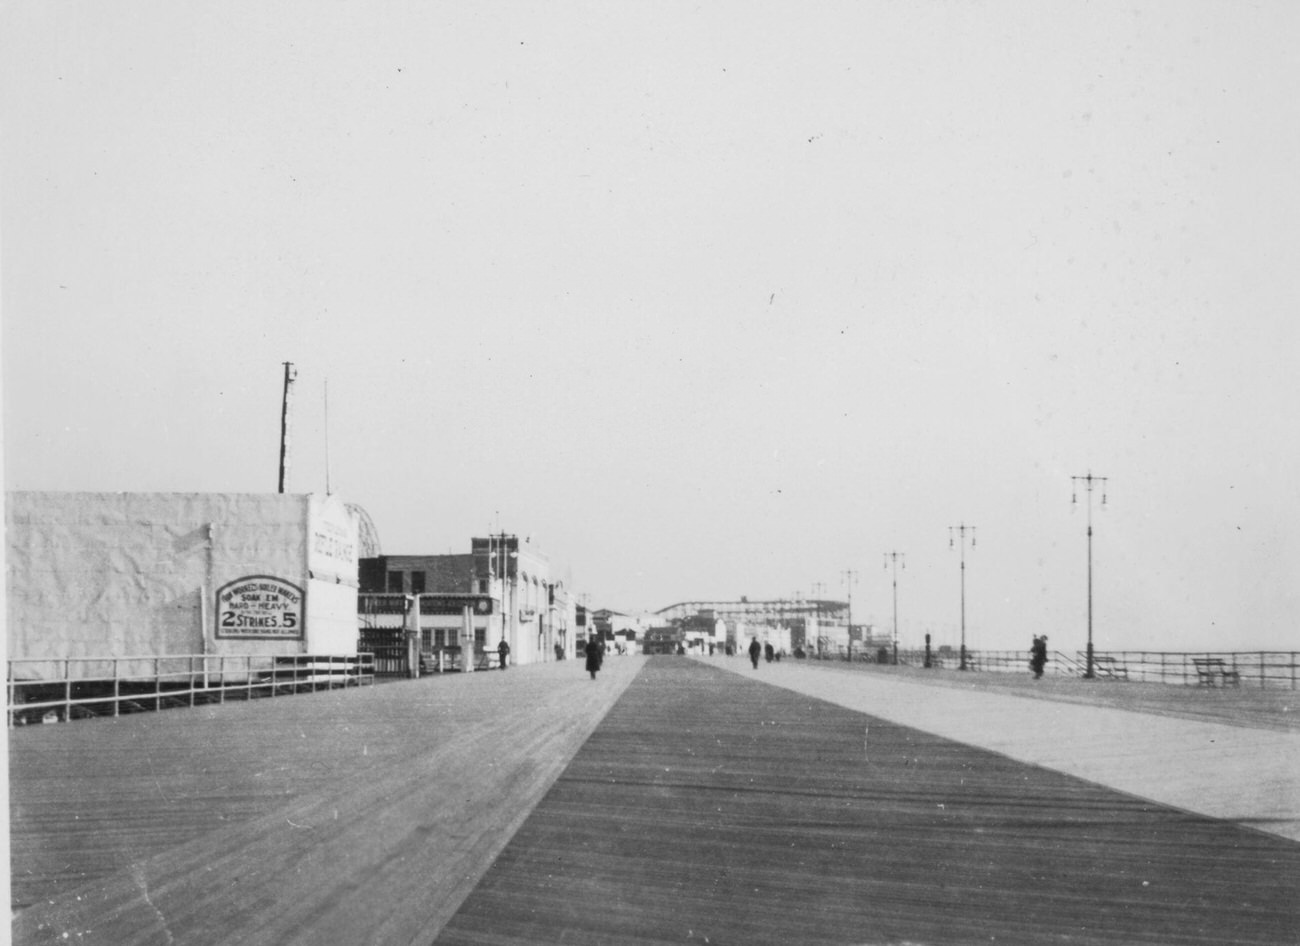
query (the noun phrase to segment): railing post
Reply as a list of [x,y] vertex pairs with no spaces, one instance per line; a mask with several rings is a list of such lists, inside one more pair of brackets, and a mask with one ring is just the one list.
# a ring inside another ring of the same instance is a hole
[[65,679],[64,722],[71,721],[72,682],[71,677],[71,658],[65,659]]
[[121,699],[120,690],[120,660],[114,657],[113,662],[114,694],[113,703],[113,713],[114,717],[120,716],[120,703]]
[[155,712],[161,711],[161,656],[155,655],[154,659],[155,691]]

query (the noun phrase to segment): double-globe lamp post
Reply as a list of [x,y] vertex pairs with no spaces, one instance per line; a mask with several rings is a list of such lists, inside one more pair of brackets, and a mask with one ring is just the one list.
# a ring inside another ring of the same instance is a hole
[[886,570],[892,569],[893,613],[893,665],[898,665],[898,606],[897,583],[897,573],[900,562],[905,570],[904,553],[895,551],[884,553],[884,566]]
[[1095,671],[1093,635],[1093,567],[1092,542],[1093,533],[1092,518],[1092,494],[1095,488],[1099,486],[1101,491],[1101,506],[1104,510],[1107,502],[1106,489],[1108,477],[1094,476],[1090,471],[1085,476],[1072,476],[1072,504],[1077,504],[1077,488],[1081,483],[1087,492],[1087,553],[1088,557],[1087,574],[1087,639],[1085,679],[1095,679]]
[[969,532],[971,549],[975,546],[975,527],[962,524],[956,527],[949,527],[950,535],[950,549],[954,547],[954,541],[960,547],[961,599],[961,633],[960,670],[964,671],[968,669],[967,656],[965,622],[965,557],[966,537]]

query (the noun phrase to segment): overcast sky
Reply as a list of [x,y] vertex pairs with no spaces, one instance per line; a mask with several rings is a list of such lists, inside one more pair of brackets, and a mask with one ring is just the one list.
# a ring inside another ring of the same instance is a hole
[[1094,492],[1094,636],[1101,649],[1295,649],[1300,588],[1299,67],[1300,6],[1292,2],[465,3],[22,2],[0,7],[5,488],[122,491],[275,491],[283,361],[297,365],[291,490],[336,492],[369,510],[387,553],[468,552],[470,537],[499,528],[530,537],[595,605],[630,610],[701,598],[843,596],[851,570],[854,620],[893,626],[886,552],[899,550],[899,638],[959,643],[962,575],[949,527],[974,524],[976,545],[966,549],[966,634],[971,647],[1022,649],[1040,631],[1059,649],[1083,648],[1087,631],[1087,492],[1072,508],[1072,475],[1108,476],[1106,512]]

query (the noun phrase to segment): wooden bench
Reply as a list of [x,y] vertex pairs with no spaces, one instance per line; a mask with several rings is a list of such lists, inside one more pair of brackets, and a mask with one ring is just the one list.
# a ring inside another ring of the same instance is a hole
[[329,688],[341,686],[359,685],[359,669],[355,662],[347,659],[304,658],[295,656],[276,658],[274,669],[258,673],[258,683],[269,684],[280,690],[293,690],[306,688],[314,690],[322,686]]
[[1099,676],[1103,676],[1112,679],[1128,680],[1128,671],[1126,665],[1118,661],[1115,657],[1107,655],[1095,655],[1093,661],[1094,673]]
[[[440,665],[438,651],[420,653],[420,668],[422,676],[438,672],[460,671],[465,669],[463,652],[459,649],[446,648],[441,651],[443,657]],[[480,671],[499,668],[499,656],[496,650],[475,653],[473,668]]]
[[1238,670],[1228,667],[1223,659],[1206,657],[1192,659],[1198,676],[1198,685],[1211,686],[1225,686],[1229,683],[1238,687],[1240,683],[1240,676]]

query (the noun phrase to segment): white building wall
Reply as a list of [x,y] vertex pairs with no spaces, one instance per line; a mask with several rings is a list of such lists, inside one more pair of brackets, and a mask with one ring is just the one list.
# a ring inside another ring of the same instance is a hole
[[[340,500],[285,494],[84,493],[16,492],[7,494],[6,523],[8,649],[10,658],[75,658],[177,654],[283,654],[309,651],[348,653],[356,650],[356,539],[351,517]],[[47,675],[30,666],[31,675]]]

